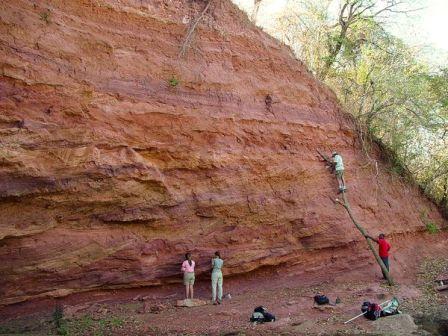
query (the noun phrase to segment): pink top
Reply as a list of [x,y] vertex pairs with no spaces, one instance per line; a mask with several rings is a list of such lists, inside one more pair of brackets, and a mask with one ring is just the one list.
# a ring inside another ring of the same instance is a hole
[[191,261],[191,267],[190,265],[188,261],[189,260],[185,260],[182,264],[181,270],[184,272],[190,272],[188,273],[194,272],[195,262],[193,261]]

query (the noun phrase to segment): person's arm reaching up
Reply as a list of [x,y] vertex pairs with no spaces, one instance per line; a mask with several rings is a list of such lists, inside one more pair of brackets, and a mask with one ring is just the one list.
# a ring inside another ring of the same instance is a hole
[[374,238],[369,235],[366,235],[365,237],[370,239],[377,243],[378,243],[378,240]]

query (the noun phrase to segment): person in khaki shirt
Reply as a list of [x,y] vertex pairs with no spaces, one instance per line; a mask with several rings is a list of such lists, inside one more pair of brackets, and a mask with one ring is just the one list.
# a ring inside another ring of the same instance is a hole
[[336,176],[339,186],[339,193],[341,192],[345,192],[347,189],[345,185],[344,174],[344,166],[342,156],[335,151],[332,154],[335,171]]
[[[222,268],[224,261],[221,259],[220,252],[216,251],[214,256],[212,259],[212,274],[211,278],[212,282],[212,301],[214,305],[219,304],[221,304],[222,300],[223,288],[222,290],[223,281]],[[218,289],[218,291],[215,290]]]

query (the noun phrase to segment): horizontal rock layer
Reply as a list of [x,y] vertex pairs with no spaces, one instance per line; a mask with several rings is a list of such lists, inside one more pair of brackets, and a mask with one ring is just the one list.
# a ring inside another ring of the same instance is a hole
[[336,192],[336,181],[316,155],[316,149],[340,151],[345,160],[350,199],[355,215],[373,233],[384,232],[391,235],[422,234],[428,221],[445,225],[434,206],[381,165],[377,167],[364,157],[351,122],[339,109],[333,94],[316,80],[285,46],[254,27],[229,1],[214,1],[197,27],[184,55],[179,54],[189,30],[205,5],[205,1],[155,0],[35,1],[10,0],[0,3],[0,274],[0,305],[47,295],[59,296],[96,288],[112,288],[166,284],[180,279],[180,263],[185,252],[190,250],[197,263],[197,274],[208,272],[211,253],[219,249],[225,258],[225,275],[245,273],[266,265],[297,264],[304,271],[326,267],[325,260],[349,260],[355,266],[366,254],[357,255],[351,246],[362,239],[341,208],[331,202]]

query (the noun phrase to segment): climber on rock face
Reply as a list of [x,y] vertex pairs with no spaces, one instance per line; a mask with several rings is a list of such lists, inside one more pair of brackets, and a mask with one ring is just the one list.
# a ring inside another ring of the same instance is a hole
[[338,153],[334,151],[332,154],[335,171],[339,186],[339,192],[343,192],[347,190],[346,185],[345,187],[345,182],[343,174],[344,174],[344,166],[342,158]]

